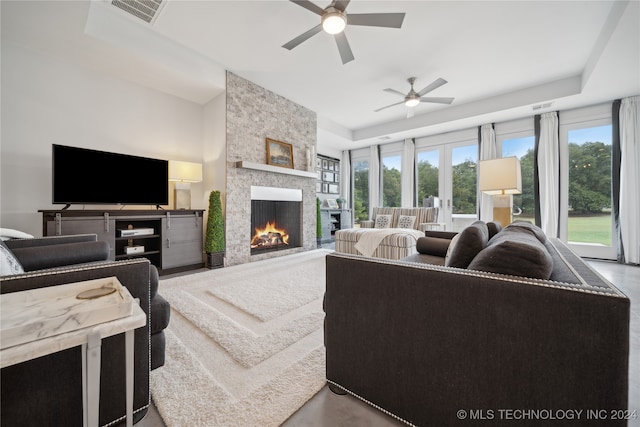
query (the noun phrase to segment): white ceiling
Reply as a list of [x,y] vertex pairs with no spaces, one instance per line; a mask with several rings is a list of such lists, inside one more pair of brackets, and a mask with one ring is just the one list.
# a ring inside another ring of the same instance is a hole
[[[534,115],[533,105],[552,102],[551,107],[536,112],[572,108],[640,94],[640,1],[623,1],[351,1],[346,13],[406,12],[402,29],[347,26],[346,33],[356,60],[342,65],[333,37],[321,32],[291,51],[280,46],[319,23],[319,16],[289,1],[212,1],[168,0],[152,25],[126,15],[105,1],[48,1],[40,2],[2,2],[2,39],[26,44],[202,104],[224,91],[224,70],[231,71],[318,113],[319,144],[338,149],[363,147],[389,136],[393,140],[436,133],[497,121]],[[428,94],[437,97],[456,97],[452,105],[422,104],[415,108],[415,116],[407,120],[407,108],[402,104],[377,113],[373,110],[402,100],[382,90],[389,87],[405,93],[410,89],[406,78],[417,76],[416,91],[440,77],[450,82]],[[314,3],[324,8],[331,2],[318,0]]]

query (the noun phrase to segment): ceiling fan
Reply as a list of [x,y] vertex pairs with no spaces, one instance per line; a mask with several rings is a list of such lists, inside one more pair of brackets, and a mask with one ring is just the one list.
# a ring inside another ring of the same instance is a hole
[[443,97],[424,97],[424,95],[434,90],[447,83],[448,82],[440,77],[423,89],[417,92],[415,91],[413,86],[416,79],[414,76],[407,79],[411,87],[410,90],[406,95],[401,92],[390,88],[384,89],[384,91],[404,97],[404,100],[375,110],[376,113],[387,108],[398,105],[403,104],[410,108],[407,118],[413,116],[413,108],[421,102],[430,103],[451,104],[455,98]]
[[328,33],[334,35],[343,64],[353,61],[354,57],[344,32],[346,25],[372,26],[377,27],[400,28],[402,25],[405,13],[383,13],[361,14],[351,14],[347,16],[346,9],[351,0],[335,0],[327,7],[323,9],[308,0],[289,0],[292,2],[316,14],[321,16],[321,23],[283,45],[282,47],[291,50],[321,31],[323,30]]

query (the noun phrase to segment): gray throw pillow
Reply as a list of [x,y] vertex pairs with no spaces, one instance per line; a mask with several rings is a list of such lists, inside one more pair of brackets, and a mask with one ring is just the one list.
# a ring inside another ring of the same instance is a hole
[[452,246],[449,255],[444,264],[450,267],[467,268],[469,264],[480,251],[487,245],[488,239],[488,232],[487,225],[481,221],[477,221],[472,224],[461,231],[457,240]]
[[525,232],[520,229],[516,229],[509,226],[492,238],[485,249],[478,253],[468,266],[468,269],[532,278],[549,279],[553,269],[553,259],[545,247],[533,233]]
[[545,234],[542,229],[533,224],[529,222],[523,221],[517,221],[508,225],[504,230],[523,233],[532,235],[543,244],[546,242],[547,238]]

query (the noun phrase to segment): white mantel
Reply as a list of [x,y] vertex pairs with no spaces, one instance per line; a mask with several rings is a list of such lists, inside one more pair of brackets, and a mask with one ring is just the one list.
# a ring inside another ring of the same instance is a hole
[[311,172],[281,167],[258,163],[245,161],[236,161],[236,167],[239,168],[257,170],[261,171],[277,173],[297,176],[316,179],[317,177],[317,172]]

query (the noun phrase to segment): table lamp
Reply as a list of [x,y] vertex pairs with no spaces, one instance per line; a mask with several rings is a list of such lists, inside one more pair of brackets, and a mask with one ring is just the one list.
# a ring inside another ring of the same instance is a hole
[[486,194],[493,195],[493,220],[500,222],[503,227],[512,222],[512,194],[522,194],[522,184],[520,160],[516,157],[507,157],[487,160],[481,160],[479,163],[479,190]]
[[201,182],[203,178],[202,164],[189,162],[169,160],[169,181],[172,181],[176,182],[175,187],[174,199],[175,209],[191,209],[191,202],[190,183]]

